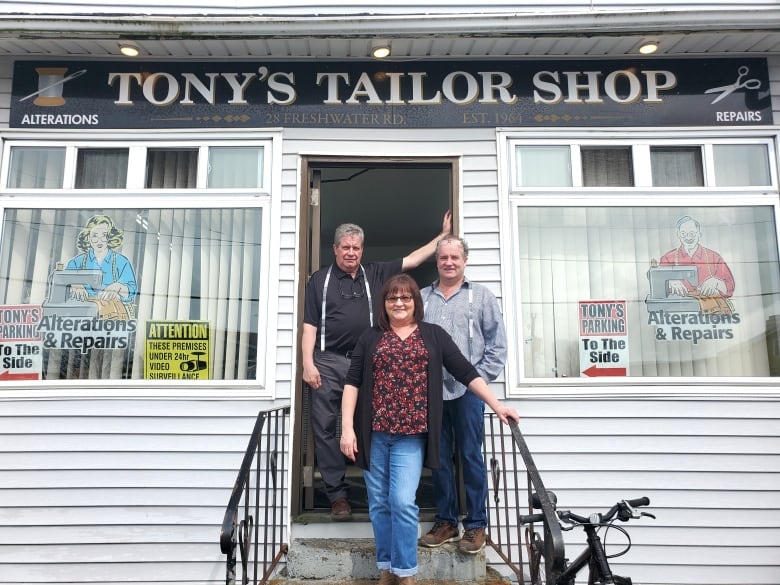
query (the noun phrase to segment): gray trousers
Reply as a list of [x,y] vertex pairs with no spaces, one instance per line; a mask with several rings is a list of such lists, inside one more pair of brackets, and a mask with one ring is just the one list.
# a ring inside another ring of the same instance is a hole
[[321,385],[319,389],[311,389],[311,418],[317,467],[324,482],[326,495],[331,503],[339,498],[348,497],[348,485],[345,480],[346,470],[346,460],[340,449],[340,435],[337,433],[345,378],[350,361],[347,357],[333,352],[315,350],[314,362],[320,373]]

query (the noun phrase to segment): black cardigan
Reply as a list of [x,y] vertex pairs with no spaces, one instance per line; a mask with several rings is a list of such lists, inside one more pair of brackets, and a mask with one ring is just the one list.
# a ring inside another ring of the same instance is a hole
[[[418,326],[424,343],[429,355],[427,371],[428,381],[428,437],[424,465],[430,468],[439,468],[439,449],[443,408],[443,382],[442,365],[450,372],[454,378],[466,386],[479,375],[475,368],[463,355],[448,333],[438,325],[419,321]],[[357,440],[358,451],[356,457],[356,464],[364,470],[370,470],[370,452],[372,425],[373,367],[372,357],[378,342],[384,332],[376,326],[365,331],[361,335],[353,352],[345,383],[359,388],[354,419],[354,428]]]

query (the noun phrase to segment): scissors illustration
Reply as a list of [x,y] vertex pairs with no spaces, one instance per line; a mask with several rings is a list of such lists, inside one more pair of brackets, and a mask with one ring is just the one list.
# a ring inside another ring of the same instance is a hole
[[736,81],[732,84],[709,89],[705,90],[704,93],[719,93],[721,94],[710,103],[714,104],[722,100],[737,90],[742,88],[749,89],[758,89],[761,85],[761,80],[754,78],[742,81],[749,71],[749,67],[743,65],[738,68],[738,76]]

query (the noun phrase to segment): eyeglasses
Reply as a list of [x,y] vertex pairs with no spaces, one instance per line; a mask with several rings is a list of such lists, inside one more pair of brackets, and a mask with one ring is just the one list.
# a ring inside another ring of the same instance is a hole
[[343,299],[359,298],[364,296],[364,290],[361,278],[354,279],[347,277],[338,279],[339,292]]
[[385,298],[385,303],[395,303],[400,300],[404,304],[410,303],[414,298],[410,295],[400,295],[396,296],[389,296]]

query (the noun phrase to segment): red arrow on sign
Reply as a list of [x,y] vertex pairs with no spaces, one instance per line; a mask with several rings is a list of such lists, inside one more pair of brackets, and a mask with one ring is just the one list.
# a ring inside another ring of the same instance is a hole
[[610,376],[626,376],[626,368],[598,368],[595,364],[581,373],[589,377]]
[[0,373],[0,380],[39,380],[39,374],[35,373],[18,373],[14,374],[7,370],[4,372]]

